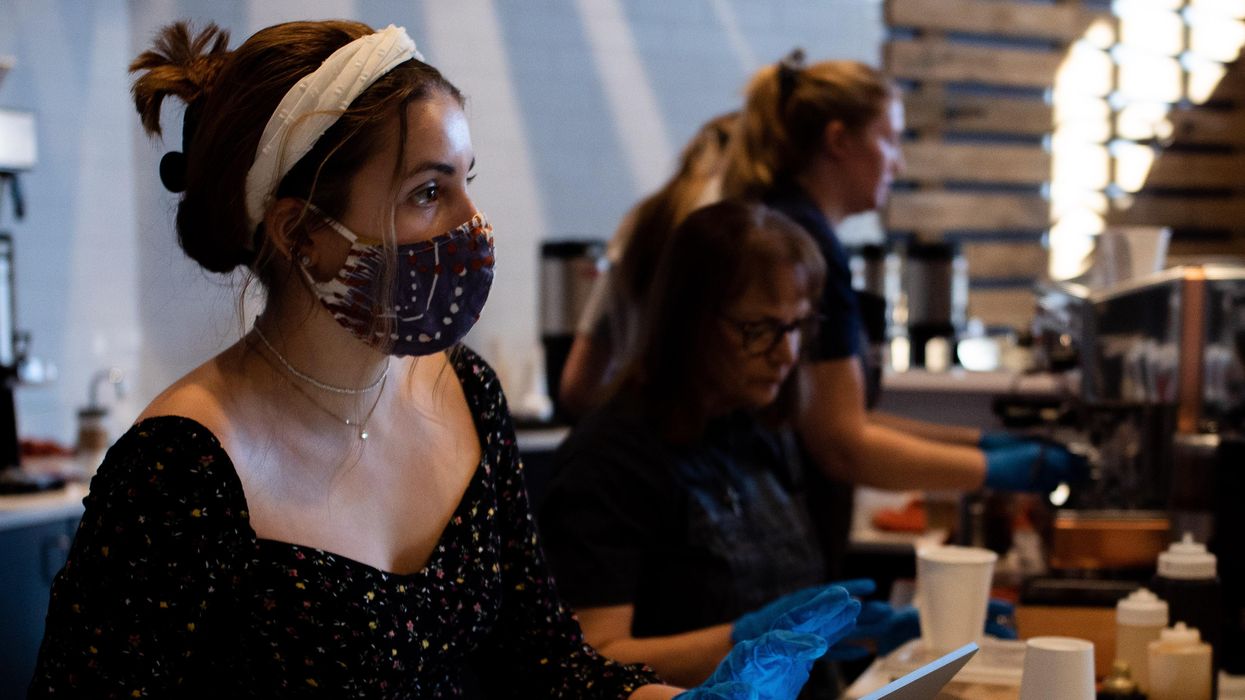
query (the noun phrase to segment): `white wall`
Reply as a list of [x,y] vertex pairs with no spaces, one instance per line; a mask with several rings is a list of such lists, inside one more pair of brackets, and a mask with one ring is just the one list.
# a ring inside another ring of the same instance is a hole
[[[10,204],[0,205],[0,227],[14,230],[17,245],[18,323],[32,332],[36,353],[59,364],[62,378],[53,385],[18,389],[22,434],[73,439],[73,410],[85,401],[88,379],[95,369],[115,364],[131,375],[131,397],[115,410],[114,424],[121,429],[161,387],[235,339],[242,328],[236,287],[193,267],[178,250],[172,226],[175,199],[158,184],[157,164],[166,147],[144,138],[128,98],[127,63],[163,24],[176,19],[213,20],[232,31],[234,45],[263,25],[294,18],[351,17],[376,25],[404,24],[425,55],[466,93],[479,165],[473,196],[498,229],[498,277],[485,314],[468,340],[498,366],[511,392],[518,391],[538,347],[538,254],[540,240],[571,237],[607,238],[625,208],[663,181],[680,146],[706,118],[735,107],[748,73],[801,44],[813,58],[851,58],[876,63],[883,32],[879,0],[218,0],[0,0],[0,54],[16,55],[19,63],[0,90],[0,106],[35,110],[39,116],[41,163],[21,180],[29,198],[29,217],[14,224]],[[169,111],[167,145],[180,145],[178,110]]]

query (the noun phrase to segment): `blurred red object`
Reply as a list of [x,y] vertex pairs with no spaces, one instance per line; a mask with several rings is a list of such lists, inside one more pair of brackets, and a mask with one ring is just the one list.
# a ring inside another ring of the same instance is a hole
[[901,509],[885,508],[877,510],[872,517],[873,526],[884,531],[922,533],[927,529],[927,518],[923,500],[919,498],[912,498]]
[[74,454],[73,450],[51,439],[35,439],[27,438],[20,440],[20,454],[25,457],[63,456],[68,457]]

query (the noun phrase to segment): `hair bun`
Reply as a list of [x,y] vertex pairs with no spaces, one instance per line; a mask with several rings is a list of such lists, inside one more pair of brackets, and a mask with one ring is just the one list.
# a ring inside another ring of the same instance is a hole
[[187,166],[187,160],[184,153],[177,151],[170,151],[163,156],[159,165],[159,174],[162,184],[169,192],[180,193],[186,190]]
[[190,108],[209,90],[214,79],[230,53],[227,49],[229,33],[211,22],[194,36],[188,22],[177,22],[164,28],[156,37],[153,48],[140,54],[129,66],[130,73],[141,73],[134,81],[132,93],[145,130],[150,134],[160,134],[160,109],[163,99],[170,95],[178,97]]

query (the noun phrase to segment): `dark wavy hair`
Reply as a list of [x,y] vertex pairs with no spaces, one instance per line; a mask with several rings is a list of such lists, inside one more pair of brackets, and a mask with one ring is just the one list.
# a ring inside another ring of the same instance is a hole
[[[144,128],[150,135],[161,135],[160,108],[165,97],[173,96],[184,102],[184,172],[172,178],[183,191],[175,220],[180,244],[186,254],[210,272],[227,273],[242,265],[249,266],[264,285],[271,287],[273,250],[262,230],[251,231],[245,212],[245,181],[263,131],[274,109],[288,90],[343,45],[375,31],[366,24],[350,21],[285,22],[260,30],[233,51],[227,48],[229,33],[210,23],[196,35],[186,21],[172,24],[159,31],[151,48],[135,58],[129,70],[137,75],[131,90]],[[324,211],[339,218],[344,211],[349,182],[360,166],[378,150],[383,131],[376,127],[397,115],[402,143],[406,140],[405,105],[441,91],[462,103],[462,94],[435,68],[414,58],[397,66],[366,89],[278,184],[276,195],[313,201]]]
[[[640,321],[641,333],[634,356],[620,374],[613,392],[635,391],[654,423],[665,427],[667,438],[678,443],[699,437],[711,416],[705,399],[733,368],[725,365],[720,348],[722,336],[720,318],[754,283],[763,282],[777,269],[785,269],[797,277],[809,302],[817,309],[826,272],[823,256],[810,236],[787,216],[762,204],[740,200],[727,200],[695,210],[672,232],[660,258]],[[780,424],[792,418],[802,399],[799,372],[792,372],[782,387],[777,400],[762,413],[768,424]]]

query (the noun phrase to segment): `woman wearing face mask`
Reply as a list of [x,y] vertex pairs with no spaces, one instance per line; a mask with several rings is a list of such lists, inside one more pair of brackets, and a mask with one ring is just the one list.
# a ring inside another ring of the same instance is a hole
[[[872,592],[870,581],[824,586],[826,568],[803,500],[801,459],[786,428],[798,413],[803,391],[796,369],[804,346],[813,338],[825,265],[815,244],[792,220],[761,205],[728,200],[697,210],[673,231],[653,276],[651,289],[638,326],[643,333],[611,396],[601,407],[584,418],[556,454],[558,469],[541,508],[541,532],[561,591],[575,608],[588,641],[613,658],[650,664],[663,676],[682,683],[697,683],[711,672],[736,641],[784,614],[798,616],[811,603],[831,614],[856,605],[848,595]],[[838,697],[828,678],[819,673],[809,685],[809,697]],[[846,627],[826,636],[831,644],[851,632]],[[879,626],[881,618],[861,622]],[[831,648],[832,657],[847,651]]]
[[826,61],[805,66],[800,51],[785,61],[758,71],[748,87],[740,131],[724,173],[723,194],[761,200],[790,216],[815,238],[826,262],[827,277],[819,308],[825,319],[808,364],[810,398],[797,421],[802,446],[831,481],[810,475],[810,498],[834,573],[843,550],[851,515],[851,490],[844,482],[894,489],[958,489],[1051,490],[1060,482],[1084,478],[1086,463],[1060,447],[1010,436],[898,418],[867,410],[861,348],[861,322],[845,253],[833,230],[847,216],[880,208],[903,165],[899,139],[903,130],[903,108],[897,89],[875,69],[853,61]]
[[[186,102],[183,153],[169,153],[161,163],[162,181],[180,197],[176,225],[183,250],[206,269],[223,273],[245,265],[267,291],[267,305],[250,333],[158,395],[110,452],[94,480],[68,563],[56,578],[31,697],[398,698],[459,696],[473,674],[489,695],[508,697],[666,698],[677,694],[646,669],[616,664],[596,655],[556,596],[531,524],[510,419],[496,379],[487,365],[457,342],[478,317],[493,277],[492,230],[467,193],[474,156],[459,91],[421,58],[403,29],[328,21],[288,23],[261,30],[233,51],[214,25],[194,37],[185,24],[171,25],[133,65],[135,102],[148,132],[158,133],[161,101],[171,95]],[[780,628],[736,646],[707,686],[687,697],[778,697],[826,647],[822,638]]]

